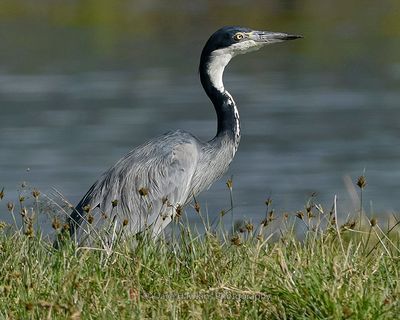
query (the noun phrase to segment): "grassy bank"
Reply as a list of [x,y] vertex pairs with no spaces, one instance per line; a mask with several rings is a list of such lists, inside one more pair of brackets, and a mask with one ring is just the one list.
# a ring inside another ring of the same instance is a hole
[[[172,236],[155,242],[145,238],[137,239],[134,246],[130,241],[118,243],[111,251],[91,248],[76,248],[70,241],[60,250],[54,250],[50,241],[41,237],[36,231],[28,228],[19,231],[12,227],[3,225],[0,234],[0,319],[70,319],[195,318],[218,319],[232,318],[265,319],[400,319],[400,251],[399,228],[395,219],[383,228],[375,219],[367,221],[361,229],[358,222],[349,222],[338,226],[335,209],[325,212],[318,205],[308,204],[303,212],[296,212],[293,220],[286,215],[279,216],[269,210],[264,220],[258,223],[244,223],[233,232],[225,232],[220,225],[201,234],[190,231],[179,220],[174,227],[180,229]],[[293,223],[300,223],[305,231],[300,235],[294,232]],[[269,226],[273,223],[277,224],[276,232]],[[62,225],[53,225],[61,233]]]

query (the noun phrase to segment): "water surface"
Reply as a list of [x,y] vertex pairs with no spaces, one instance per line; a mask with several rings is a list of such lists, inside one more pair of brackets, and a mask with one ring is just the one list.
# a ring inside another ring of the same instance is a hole
[[[123,1],[121,7],[109,8],[106,2],[101,1],[96,5],[84,7],[80,1],[57,9],[45,1],[38,7],[19,11],[11,6],[0,17],[0,159],[0,188],[4,186],[9,200],[16,199],[17,189],[23,180],[45,192],[57,187],[73,204],[77,202],[99,175],[131,149],[152,137],[179,128],[187,130],[206,140],[214,136],[216,128],[215,114],[198,81],[197,66],[201,49],[209,34],[222,25],[237,24],[259,28],[305,34],[305,38],[294,42],[271,46],[259,52],[235,58],[226,70],[225,85],[238,104],[242,122],[242,141],[237,154],[226,176],[199,198],[212,216],[229,206],[229,194],[224,182],[233,176],[235,216],[259,220],[264,213],[266,198],[271,197],[278,212],[301,210],[311,194],[317,193],[317,201],[329,208],[336,193],[344,215],[353,210],[354,200],[351,196],[349,183],[365,172],[368,182],[364,197],[366,210],[378,214],[396,212],[400,207],[400,148],[398,142],[400,134],[400,28],[399,3],[391,1],[373,4],[367,8],[358,0],[350,7],[342,0],[331,6],[329,1],[321,1],[318,6],[294,1],[262,3],[255,1],[253,6],[229,5],[213,6],[201,1],[182,7],[178,0],[166,8],[161,2],[147,3]],[[249,15],[242,15],[244,8],[250,8]]]

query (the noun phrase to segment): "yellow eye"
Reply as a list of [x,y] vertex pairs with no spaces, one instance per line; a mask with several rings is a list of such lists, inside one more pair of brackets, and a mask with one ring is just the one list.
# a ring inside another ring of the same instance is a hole
[[244,38],[244,37],[243,33],[236,33],[233,38],[234,38],[235,41],[239,41]]

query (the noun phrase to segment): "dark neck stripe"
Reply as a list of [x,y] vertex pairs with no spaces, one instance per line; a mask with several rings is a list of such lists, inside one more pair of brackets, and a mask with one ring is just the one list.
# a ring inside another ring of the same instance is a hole
[[202,54],[199,70],[201,82],[204,89],[207,95],[212,102],[214,106],[217,116],[218,125],[216,137],[228,134],[230,136],[235,140],[238,140],[240,137],[239,124],[239,116],[236,107],[235,103],[229,93],[225,90],[222,92],[214,87],[210,79],[208,68],[209,56],[205,57]]

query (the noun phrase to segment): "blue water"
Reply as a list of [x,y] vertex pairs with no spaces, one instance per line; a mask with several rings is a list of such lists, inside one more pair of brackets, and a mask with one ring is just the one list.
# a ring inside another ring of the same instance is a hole
[[[229,207],[230,201],[225,181],[233,176],[235,217],[260,220],[264,214],[266,198],[271,197],[277,212],[301,210],[311,195],[315,192],[317,201],[330,208],[334,195],[338,195],[342,215],[352,212],[359,206],[354,189],[356,178],[365,172],[368,184],[364,196],[364,206],[368,214],[389,214],[400,209],[400,148],[398,142],[400,135],[400,36],[375,32],[370,40],[356,22],[353,33],[343,35],[341,31],[331,31],[331,39],[327,42],[320,30],[313,30],[303,21],[295,32],[304,33],[307,37],[298,41],[269,47],[264,50],[234,59],[225,74],[225,85],[238,103],[242,124],[242,140],[237,154],[226,176],[201,195],[200,201],[212,216]],[[142,36],[121,35],[114,43],[106,44],[99,40],[95,28],[53,26],[40,22],[29,24],[7,22],[2,25],[0,34],[4,49],[0,54],[0,188],[5,187],[6,197],[1,203],[0,215],[7,220],[5,205],[8,200],[15,200],[22,180],[48,194],[56,187],[71,203],[76,203],[100,174],[131,149],[156,135],[178,128],[190,131],[203,139],[212,139],[216,129],[215,113],[198,81],[197,68],[201,47],[212,29],[200,30],[188,41],[178,33],[171,32],[165,39],[158,31]],[[370,48],[374,44],[379,44],[380,48]]]

